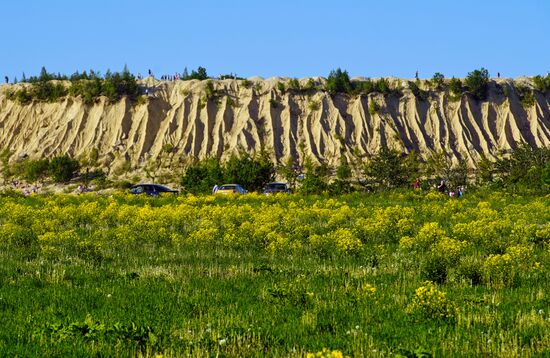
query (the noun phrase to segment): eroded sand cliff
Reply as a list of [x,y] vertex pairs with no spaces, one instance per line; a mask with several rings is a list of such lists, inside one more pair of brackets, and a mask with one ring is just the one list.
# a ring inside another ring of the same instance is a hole
[[[511,86],[512,80],[499,79],[491,81],[487,101],[477,101],[466,95],[455,101],[444,91],[432,91],[428,100],[420,101],[407,88],[407,81],[396,79],[390,81],[404,87],[402,97],[375,94],[354,96],[332,95],[322,90],[296,91],[279,91],[276,85],[286,79],[251,79],[249,84],[236,80],[214,81],[215,95],[207,99],[206,81],[159,82],[149,78],[141,83],[149,92],[146,103],[134,104],[127,99],[111,104],[104,97],[89,106],[80,99],[67,97],[55,103],[32,103],[24,105],[8,99],[3,92],[8,86],[0,87],[0,149],[11,149],[17,155],[35,158],[63,153],[79,156],[97,148],[101,162],[113,164],[128,161],[138,167],[170,148],[172,155],[202,158],[208,156],[224,157],[239,151],[255,152],[265,148],[271,151],[274,160],[280,161],[289,156],[297,158],[307,155],[334,163],[341,156],[363,155],[377,152],[383,144],[407,152],[415,149],[424,156],[435,150],[444,150],[454,158],[463,157],[473,166],[483,153],[489,158],[524,141],[534,146],[550,146],[550,97],[535,92],[535,105],[524,106]],[[378,113],[368,113],[371,100],[381,105]],[[530,86],[530,79],[516,79]]]

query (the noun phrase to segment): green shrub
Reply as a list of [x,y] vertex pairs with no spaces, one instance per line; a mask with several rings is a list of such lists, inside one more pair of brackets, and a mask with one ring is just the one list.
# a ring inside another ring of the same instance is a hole
[[449,84],[449,88],[450,92],[454,97],[461,97],[464,91],[462,83],[463,82],[459,79],[454,77],[450,80]]
[[276,87],[279,92],[284,93],[285,93],[286,89],[286,87],[284,83],[282,82],[278,82]]
[[394,96],[400,95],[400,89],[396,88],[392,88],[389,81],[384,78],[380,78],[379,80],[375,81],[368,79],[364,81],[356,82],[355,85],[355,93],[365,94],[367,95],[371,93],[378,93],[386,95],[396,95]]
[[454,189],[453,190],[459,186],[467,184],[468,176],[468,165],[465,159],[460,159],[456,165],[452,165],[448,171],[446,175],[450,189]]
[[536,90],[545,93],[549,90],[550,90],[550,74],[549,74],[545,77],[538,75],[533,78],[533,83]]
[[473,257],[469,256],[464,258],[460,263],[457,268],[457,276],[468,281],[473,285],[480,285],[483,280],[483,276],[482,263],[477,260]]
[[444,85],[444,81],[445,77],[442,73],[436,72],[433,76],[431,80],[431,83],[433,87],[437,90],[438,90],[442,89]]
[[206,83],[205,91],[206,95],[206,97],[208,100],[212,99],[217,95],[217,91],[215,90],[214,83],[212,80],[208,80]]
[[31,102],[33,98],[31,93],[29,93],[26,89],[22,89],[16,91],[13,97],[14,100],[21,104],[26,104]]
[[315,89],[317,85],[316,85],[315,81],[311,78],[309,78],[307,82],[304,86],[303,89],[307,91]]
[[384,94],[392,94],[393,92],[389,82],[386,78],[381,78],[375,82],[374,83],[374,87],[375,91]]
[[316,111],[320,109],[320,103],[317,101],[313,100],[308,102],[308,109],[311,111]]
[[28,227],[12,223],[4,223],[0,228],[0,245],[4,246],[21,247],[29,247],[36,242],[37,238],[36,234]]
[[301,180],[299,189],[300,193],[307,195],[314,194],[320,194],[324,192],[328,189],[328,185],[326,181],[323,177],[319,176],[314,173],[307,173],[303,179]]
[[548,161],[542,173],[541,179],[542,179],[543,184],[548,185],[550,186],[550,161]]
[[478,100],[482,100],[486,99],[489,79],[489,74],[487,69],[481,67],[481,69],[470,72],[466,78],[464,83],[469,92],[472,96]]
[[231,73],[229,74],[224,74],[219,76],[219,79],[222,80],[230,79],[231,80],[244,80],[244,78],[238,76],[235,74]]
[[346,156],[341,156],[339,165],[336,169],[336,178],[328,187],[329,193],[332,195],[338,195],[345,194],[353,192],[354,189],[349,179],[352,177],[352,169],[347,160]]
[[328,189],[328,180],[331,170],[331,169],[325,161],[317,165],[308,155],[304,160],[303,167],[305,174],[303,178],[300,182],[299,191],[302,193],[307,195],[312,194],[320,194],[324,192]]
[[364,169],[364,174],[370,181],[379,187],[385,189],[407,186],[411,180],[412,174],[406,164],[406,156],[402,153],[396,150],[392,150],[382,146],[382,149],[377,153],[371,156]]
[[516,91],[521,102],[523,107],[528,108],[526,107],[531,107],[535,104],[536,100],[534,92],[532,89],[525,85],[520,84],[516,84],[515,87]]
[[296,187],[295,186],[298,174],[297,170],[297,166],[292,156],[290,156],[286,158],[286,159],[283,163],[283,164],[278,167],[277,171],[286,181],[290,186],[292,188]]
[[481,186],[489,184],[493,182],[494,163],[484,156],[482,156],[481,160],[478,161],[477,166],[475,178],[476,184]]
[[370,100],[369,103],[368,112],[369,110],[370,115],[374,115],[374,114],[378,113],[381,108],[377,101],[373,100]]
[[301,88],[300,84],[298,80],[299,79],[293,78],[289,80],[288,84],[288,88],[295,91],[299,91]]
[[29,182],[33,182],[44,178],[48,176],[49,170],[49,164],[50,164],[48,159],[34,160],[29,159],[22,162],[17,165],[16,173],[24,179]]
[[126,67],[122,73],[111,73],[109,70],[106,74],[102,84],[102,94],[107,97],[111,101],[117,101],[123,96],[127,96],[133,100],[139,95],[139,88],[134,76],[133,76]]
[[254,156],[245,153],[239,156],[233,155],[229,159],[225,164],[223,170],[224,181],[227,183],[236,183],[240,184],[246,189],[250,191],[259,191],[268,183],[274,180],[275,176],[275,167],[267,152],[262,152]]
[[114,188],[122,190],[126,190],[131,188],[133,184],[129,181],[125,180],[121,180],[119,181],[115,181],[113,184]]
[[434,255],[428,255],[423,265],[421,274],[424,279],[440,284],[446,282],[448,273],[447,268],[447,263],[439,257]]
[[167,143],[162,146],[162,151],[165,153],[169,154],[173,152],[174,150],[174,145],[171,143]]
[[274,108],[278,108],[280,104],[278,100],[274,98],[271,98],[269,101],[271,107]]
[[73,159],[66,155],[63,155],[52,158],[49,164],[49,172],[55,182],[61,183],[70,181],[74,177],[76,173],[80,168],[79,162],[77,160]]
[[102,80],[96,77],[96,78],[90,80],[86,79],[78,79],[72,80],[71,85],[69,89],[69,94],[76,97],[80,96],[85,104],[90,104],[97,100],[102,94]]
[[540,190],[543,182],[543,174],[546,167],[550,161],[550,148],[533,148],[529,145],[525,143],[519,146],[508,153],[501,156],[495,163],[495,173],[503,183],[506,186],[514,187],[517,186],[528,188],[532,190]]
[[184,191],[195,194],[203,193],[204,194],[210,193],[215,184],[222,184],[223,180],[223,169],[219,160],[215,158],[210,158],[200,161],[198,161],[190,165],[186,170],[181,181],[181,185]]
[[41,81],[34,83],[32,88],[31,93],[32,98],[40,101],[49,102],[54,102],[63,97],[67,95],[67,91],[63,83],[56,83],[50,82]]
[[147,104],[147,98],[144,96],[142,95],[137,97],[134,103],[134,106],[140,106],[146,104]]
[[456,304],[448,298],[446,293],[438,290],[436,285],[430,281],[426,281],[422,286],[416,289],[414,298],[411,304],[408,308],[409,312],[423,316],[424,318],[440,320],[447,320],[454,321],[459,312],[459,310]]
[[416,98],[417,98],[422,101],[426,101],[428,98],[428,92],[424,90],[421,89],[418,84],[419,82],[420,81],[414,82],[409,81],[408,84],[410,89]]

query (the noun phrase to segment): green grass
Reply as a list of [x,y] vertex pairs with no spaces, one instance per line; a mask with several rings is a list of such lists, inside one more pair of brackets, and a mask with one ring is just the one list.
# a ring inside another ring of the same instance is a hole
[[[544,356],[550,354],[548,237],[514,233],[506,228],[544,227],[550,218],[549,197],[522,197],[500,193],[456,199],[402,192],[373,195],[356,194],[337,198],[289,196],[265,197],[254,195],[238,198],[188,197],[168,198],[71,196],[0,197],[0,348],[0,356],[155,356],[298,356],[328,348],[351,356],[374,356],[428,354],[436,356]],[[494,281],[482,264],[493,252],[489,243],[477,243],[473,235],[458,261],[447,267],[448,279],[437,286],[459,310],[454,320],[432,317],[410,310],[416,289],[424,284],[424,262],[430,250],[407,250],[398,244],[401,234],[395,232],[395,223],[382,217],[406,217],[412,219],[412,237],[426,222],[438,222],[448,236],[455,238],[454,225],[473,222],[484,214],[481,203],[485,201],[505,225],[500,230],[508,247],[517,240],[534,251],[524,264],[540,263],[542,270],[527,270],[518,265],[514,280]],[[360,249],[339,252],[331,243],[319,246],[308,241],[309,235],[327,235],[341,228],[349,228],[362,242]],[[474,261],[474,269],[481,270],[482,280],[475,285],[457,270],[466,260]],[[273,245],[265,235],[245,233],[265,226],[290,241]],[[204,237],[204,242],[186,240],[203,227],[218,229],[214,237]],[[17,225],[28,230],[15,231],[11,225]],[[62,234],[74,229],[74,235]]]

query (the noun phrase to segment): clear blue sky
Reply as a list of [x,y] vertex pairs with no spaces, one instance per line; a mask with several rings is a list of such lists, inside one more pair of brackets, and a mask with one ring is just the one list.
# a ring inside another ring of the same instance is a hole
[[274,1],[250,0],[181,0],[99,0],[89,1],[67,0],[4,0],[0,8],[0,32],[2,36],[0,51],[0,75],[16,76],[37,74],[43,64],[49,71],[70,74],[77,70],[96,69],[104,73],[107,69],[121,70],[126,63],[132,72],[145,74],[150,67],[157,76],[203,66],[214,76],[232,72],[244,77],[255,76],[287,76],[291,77],[326,76],[330,70],[339,67],[348,70],[351,76],[379,77],[384,76],[413,77],[416,69],[424,79],[436,72],[462,77],[475,68],[486,67],[492,76],[499,72],[505,77],[545,74],[550,70],[550,0],[382,0],[376,1],[362,0],[282,0]]

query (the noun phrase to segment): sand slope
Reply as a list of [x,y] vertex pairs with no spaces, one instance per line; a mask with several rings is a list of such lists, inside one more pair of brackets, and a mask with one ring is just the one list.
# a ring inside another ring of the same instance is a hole
[[[433,93],[427,101],[420,101],[408,90],[399,98],[376,94],[357,96],[331,95],[321,90],[279,92],[276,84],[284,79],[273,78],[268,80],[254,79],[248,88],[240,81],[229,80],[215,81],[216,97],[206,100],[206,81],[195,81],[162,83],[151,79],[142,82],[150,91],[147,103],[135,106],[126,99],[110,105],[104,98],[92,105],[86,105],[78,98],[66,98],[57,103],[34,103],[22,105],[7,99],[3,92],[7,86],[0,87],[0,149],[12,149],[17,156],[26,155],[35,158],[65,153],[77,156],[96,148],[103,162],[114,164],[129,160],[135,167],[158,157],[167,144],[173,146],[173,153],[189,157],[226,156],[239,151],[257,152],[262,148],[271,149],[274,160],[280,161],[288,156],[301,157],[308,155],[318,159],[326,159],[333,163],[342,155],[375,153],[384,144],[403,151],[417,150],[424,156],[434,150],[444,150],[454,158],[465,157],[472,166],[484,154],[491,157],[500,150],[512,148],[522,141],[535,146],[550,146],[550,98],[537,93],[535,106],[524,108],[512,88],[506,96],[492,80],[488,101],[478,102],[466,96],[452,102],[444,92]],[[368,111],[370,101],[377,101],[381,108],[379,112],[372,115]],[[501,86],[509,86],[512,80],[498,80]],[[518,79],[528,84],[530,79]]]

